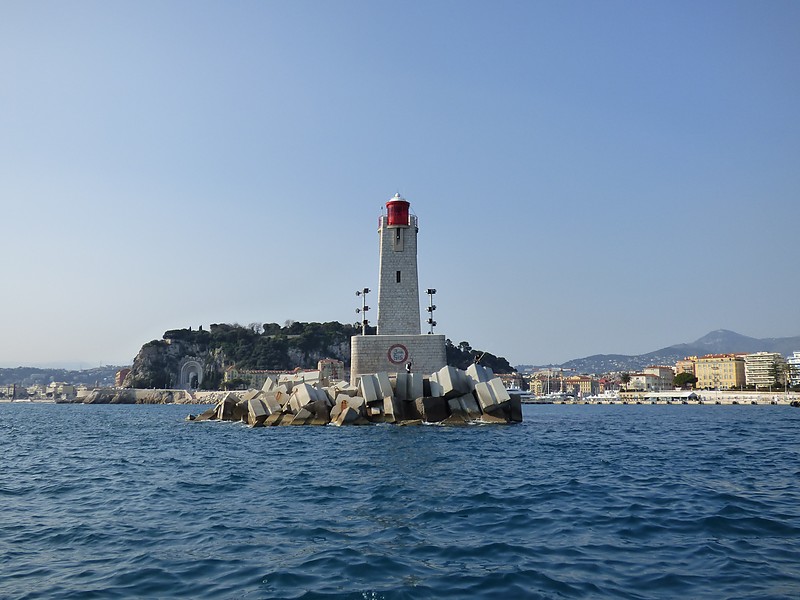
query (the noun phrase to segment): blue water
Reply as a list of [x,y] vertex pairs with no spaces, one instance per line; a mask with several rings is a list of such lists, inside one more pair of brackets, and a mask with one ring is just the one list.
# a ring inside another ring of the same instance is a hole
[[343,428],[287,427],[252,429],[233,423],[188,423],[183,418],[200,407],[0,404],[0,598],[579,598],[800,598],[800,409],[773,406],[524,406],[524,424],[461,428],[376,426]]

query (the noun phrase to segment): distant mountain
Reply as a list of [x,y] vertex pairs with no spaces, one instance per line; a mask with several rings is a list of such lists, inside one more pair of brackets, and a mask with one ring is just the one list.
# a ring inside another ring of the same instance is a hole
[[84,384],[91,386],[101,386],[114,385],[115,373],[124,367],[119,366],[108,365],[100,367],[80,370],[74,370],[59,368],[50,369],[31,367],[0,368],[0,385],[7,385],[15,383],[26,387],[35,384],[41,384],[46,385],[52,382],[63,382],[77,385]]
[[616,371],[635,371],[651,365],[674,365],[676,361],[692,355],[701,356],[708,354],[727,353],[777,352],[785,356],[800,349],[800,336],[758,339],[742,335],[732,331],[722,329],[713,331],[693,342],[671,346],[642,355],[601,354],[573,360],[563,363],[560,367],[583,373],[602,373]]

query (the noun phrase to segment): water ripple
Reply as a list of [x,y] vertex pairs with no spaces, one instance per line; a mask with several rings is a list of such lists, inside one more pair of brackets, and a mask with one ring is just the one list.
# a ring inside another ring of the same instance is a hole
[[800,490],[800,411],[781,407],[525,406],[525,423],[509,427],[444,428],[440,427],[250,428],[232,424],[184,422],[187,406],[92,406],[0,404],[0,446],[6,467],[0,474],[0,500],[6,510],[0,524],[0,598],[350,598],[363,599],[499,597],[552,598],[800,598]]

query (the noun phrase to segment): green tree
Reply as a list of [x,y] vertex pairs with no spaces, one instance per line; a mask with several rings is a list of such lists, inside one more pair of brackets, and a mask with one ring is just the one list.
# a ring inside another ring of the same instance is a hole
[[629,373],[625,372],[621,374],[620,379],[621,382],[627,391],[628,384],[629,384],[631,380],[631,376]]
[[697,378],[694,374],[686,372],[682,372],[677,374],[674,378],[673,385],[678,388],[682,388],[688,385],[694,386],[697,382]]

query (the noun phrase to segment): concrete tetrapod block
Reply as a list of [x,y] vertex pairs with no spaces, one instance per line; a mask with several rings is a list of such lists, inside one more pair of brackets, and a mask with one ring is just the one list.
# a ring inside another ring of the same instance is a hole
[[259,399],[263,401],[269,414],[281,411],[282,407],[278,399],[280,392],[271,391],[263,394]]
[[494,408],[497,404],[492,389],[487,382],[478,382],[475,387],[474,393],[477,397],[478,403],[483,413]]
[[376,380],[374,376],[370,374],[361,375],[360,385],[361,396],[368,402],[372,402],[379,399],[379,388]]
[[460,396],[471,391],[467,385],[465,376],[461,370],[451,366],[446,365],[436,373],[436,381],[442,386],[442,395],[447,399]]
[[466,413],[469,418],[474,420],[480,418],[482,413],[479,404],[472,393],[468,393],[459,398],[462,408]]
[[336,386],[338,393],[345,394],[352,397],[359,394],[359,390],[358,386],[351,385],[347,382],[339,382]]
[[523,422],[522,408],[522,404],[520,395],[514,394],[511,398],[508,403],[508,414],[509,420],[513,422]]
[[442,385],[436,380],[435,375],[430,379],[427,394],[428,397],[439,397],[443,398],[444,394]]
[[332,400],[329,396],[325,389],[319,388],[315,388],[316,401],[321,401],[327,403],[328,407],[332,406]]
[[394,397],[400,401],[409,400],[409,373],[396,373],[394,392]]
[[330,407],[327,398],[323,400],[318,400],[306,407],[314,416],[315,420],[319,420],[323,424],[327,424],[330,419]]
[[286,414],[281,412],[275,412],[270,414],[264,422],[264,426],[272,426],[279,425],[285,420],[290,420],[294,418],[294,415],[290,414]]
[[458,369],[457,371],[459,382],[459,384],[464,391],[464,395],[465,394],[471,393],[474,389],[476,382],[470,377],[469,377],[465,371]]
[[262,387],[262,391],[267,392],[271,391],[277,387],[277,378],[272,375],[267,375],[264,383]]
[[336,419],[343,409],[349,406],[348,401],[349,396],[343,394],[339,394],[336,398],[330,412],[330,420],[332,421]]
[[348,424],[352,424],[360,418],[358,412],[349,406],[344,408],[333,423],[338,426]]
[[448,410],[451,416],[455,415],[459,415],[466,416],[466,412],[463,407],[460,401],[460,398],[452,398],[447,400]]
[[213,420],[217,419],[217,406],[210,408],[199,415],[198,415],[192,420],[196,421],[200,421]]
[[288,405],[290,398],[290,394],[284,389],[280,389],[284,386],[280,386],[273,391],[274,397],[283,409]]
[[400,407],[403,405],[391,396],[384,397],[384,404],[383,413],[385,422],[394,423],[401,420],[403,416]]
[[348,402],[348,406],[352,408],[358,412],[360,416],[366,416],[367,406],[366,400],[360,396],[355,396],[353,397],[349,397]]
[[417,411],[425,422],[438,422],[442,421],[448,417],[447,402],[443,397],[424,397],[415,400],[414,404],[416,405]]
[[394,392],[391,385],[388,373],[384,372],[379,372],[375,374],[375,379],[378,385],[378,389],[379,399],[385,398],[391,396],[393,396]]
[[242,396],[242,400],[247,401],[252,400],[250,399],[257,398],[261,394],[261,390],[252,389],[248,389]]
[[291,425],[304,425],[311,421],[315,417],[307,408],[303,408],[286,424]]
[[243,400],[239,400],[233,407],[232,420],[237,421],[247,422],[249,410],[247,401]]
[[269,415],[266,405],[260,398],[254,398],[247,401],[248,409],[248,424],[251,426],[261,426]]
[[229,393],[221,400],[217,403],[217,419],[222,420],[233,420],[233,411],[235,406],[238,402],[238,398],[233,394]]
[[409,374],[409,379],[408,400],[415,400],[424,396],[424,376],[420,373],[412,373]]
[[293,387],[291,394],[292,398],[297,400],[297,403],[301,408],[317,400],[317,389],[306,383],[301,383]]
[[497,403],[500,404],[509,400],[510,400],[510,396],[502,381],[499,377],[495,377],[488,382]]
[[487,382],[492,379],[494,375],[491,369],[475,363],[472,363],[466,370],[466,375],[476,383]]

